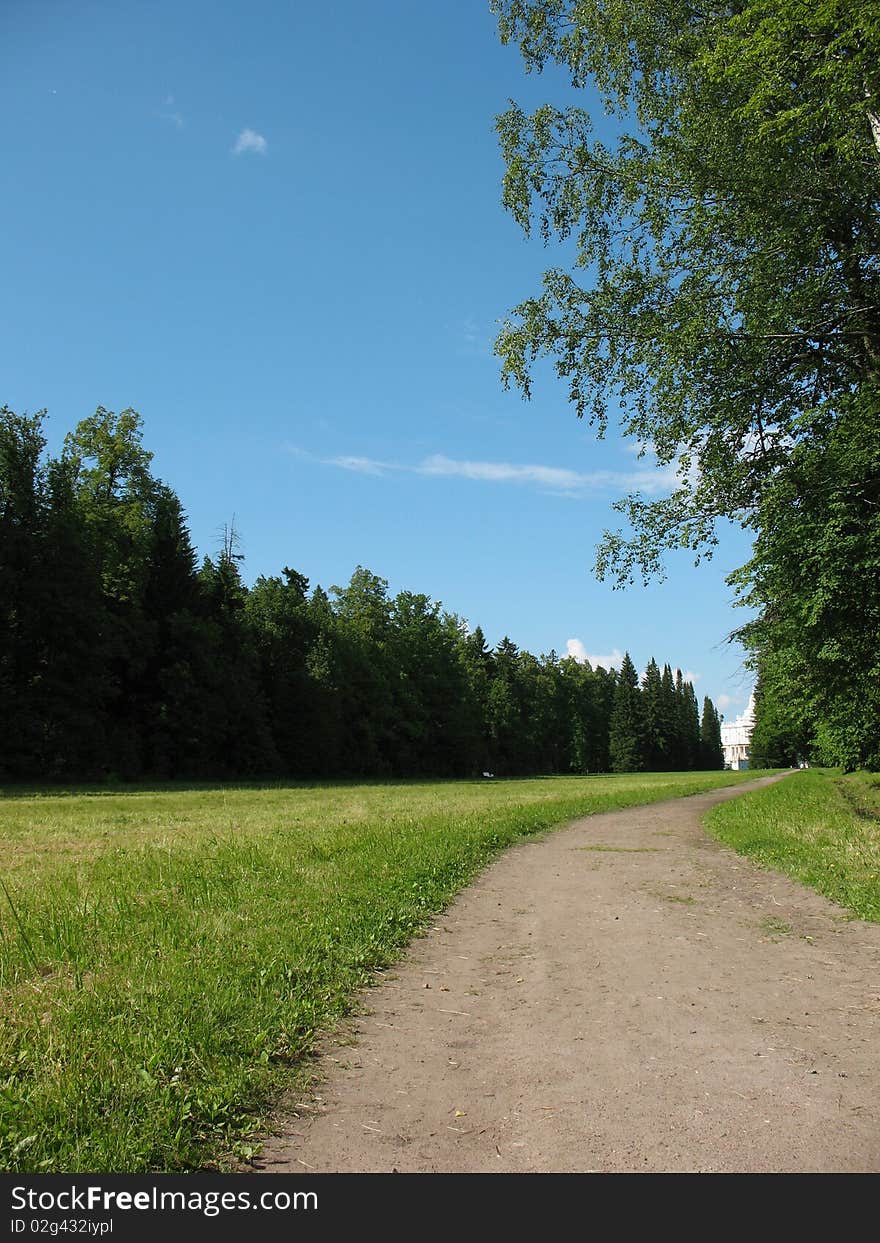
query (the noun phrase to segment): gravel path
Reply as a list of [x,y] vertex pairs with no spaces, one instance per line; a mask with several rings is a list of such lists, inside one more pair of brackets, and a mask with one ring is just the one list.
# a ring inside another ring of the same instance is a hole
[[316,1093],[293,1100],[257,1165],[266,1171],[880,1171],[880,926],[849,919],[841,909],[790,879],[759,869],[709,837],[699,825],[704,811],[750,785],[586,818],[540,840],[514,847],[494,862],[363,1000],[362,1012],[324,1052]]

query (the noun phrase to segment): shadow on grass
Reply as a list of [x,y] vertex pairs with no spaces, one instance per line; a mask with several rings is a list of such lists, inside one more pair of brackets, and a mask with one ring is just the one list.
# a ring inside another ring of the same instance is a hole
[[149,794],[224,791],[331,789],[357,787],[414,787],[444,785],[468,785],[483,787],[496,784],[513,785],[532,783],[537,780],[565,783],[599,777],[605,780],[630,779],[635,776],[648,779],[665,775],[682,776],[686,774],[641,773],[637,774],[593,773],[549,774],[537,773],[510,777],[496,776],[490,778],[422,775],[415,777],[388,776],[384,777],[352,775],[328,778],[284,778],[274,777],[231,780],[179,780],[131,782],[117,781],[82,783],[6,783],[0,786],[0,799],[47,798],[116,796],[126,794]]

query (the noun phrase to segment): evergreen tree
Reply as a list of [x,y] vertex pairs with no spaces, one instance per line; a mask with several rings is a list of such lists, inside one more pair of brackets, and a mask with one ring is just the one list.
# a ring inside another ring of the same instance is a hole
[[203,754],[213,775],[259,775],[277,771],[280,763],[269,727],[267,709],[261,686],[259,660],[253,635],[248,625],[246,609],[248,592],[241,578],[235,529],[226,529],[222,550],[215,561],[206,557],[198,576],[202,590],[205,612],[202,625],[204,660],[198,681],[205,689],[205,724]]
[[346,705],[342,650],[344,642],[327,593],[320,586],[316,586],[308,602],[307,610],[314,637],[310,644],[305,663],[308,680],[310,701],[314,706],[314,713],[305,741],[303,771],[325,776],[336,775],[351,771],[351,760],[345,753],[345,713]]
[[674,771],[681,768],[677,704],[675,683],[670,665],[664,663],[659,699],[657,732],[662,744],[660,755],[660,768],[665,771]]
[[494,652],[493,671],[487,702],[487,721],[491,755],[490,770],[502,775],[512,775],[521,771],[522,753],[521,721],[518,688],[519,649],[505,635]]
[[346,759],[346,771],[370,775],[390,775],[393,770],[394,700],[391,641],[392,623],[387,581],[358,565],[347,587],[334,586],[331,590],[337,635],[336,657],[339,665],[338,686],[343,698],[342,716],[343,730],[342,752]]
[[643,768],[644,719],[638,675],[631,659],[626,652],[617,681],[611,718],[609,743],[611,766],[613,772],[639,772]]
[[662,677],[657,663],[652,656],[643,676],[642,683],[642,699],[644,719],[644,768],[648,771],[662,771],[665,766],[668,746],[666,731],[668,727],[667,715],[664,710]]
[[592,672],[591,689],[593,698],[595,731],[591,747],[592,759],[589,771],[598,772],[606,772],[611,770],[610,741],[610,726],[617,683],[617,675],[613,669],[607,670],[599,666]]
[[157,483],[151,508],[143,605],[145,616],[156,622],[184,610],[195,613],[199,607],[199,590],[197,578],[197,559],[181,502],[169,486]]
[[569,656],[559,662],[560,689],[563,700],[563,712],[567,735],[561,770],[584,774],[591,771],[592,752],[596,730],[594,697],[592,691],[592,671],[588,662],[581,663]]
[[103,596],[100,569],[83,513],[78,503],[76,469],[69,459],[62,457],[47,464],[45,551],[37,572],[42,575],[43,610],[39,627],[40,675],[37,689],[42,739],[36,758],[41,774],[51,779],[82,780],[102,779],[117,770],[118,753],[111,735],[110,707],[119,699],[111,661],[119,655],[116,630]]
[[697,698],[692,683],[688,681],[684,685],[686,708],[686,744],[687,766],[688,770],[696,770],[700,769],[701,755],[700,711]]
[[681,669],[676,671],[675,686],[675,725],[674,742],[675,770],[691,770],[697,768],[700,762],[700,725],[698,705],[692,684],[684,681]]
[[459,638],[459,657],[464,670],[471,713],[467,728],[469,759],[466,771],[477,773],[491,770],[491,747],[488,716],[489,691],[494,669],[493,655],[486,643],[483,631],[479,625],[470,633]]
[[317,771],[313,747],[318,711],[316,689],[307,667],[308,654],[316,636],[314,623],[309,613],[307,597],[309,582],[303,575],[285,566],[280,577],[259,577],[247,597],[245,605],[246,624],[258,659],[262,692],[266,705],[268,723],[283,774],[304,775]]
[[0,773],[26,772],[36,767],[41,749],[42,723],[38,689],[43,657],[42,631],[45,605],[46,491],[45,468],[41,460],[46,442],[42,430],[45,411],[32,416],[19,416],[5,406],[0,411]]
[[192,673],[200,664],[199,647],[202,641],[197,621],[201,603],[196,569],[197,561],[181,502],[170,488],[159,483],[154,491],[142,605],[143,625],[144,665],[136,702],[141,711],[138,727],[142,735],[142,751],[145,770],[154,776],[173,777],[192,771],[191,739],[194,725],[204,708]]
[[719,716],[710,698],[704,696],[700,735],[700,767],[704,770],[719,770],[724,768],[724,761]]
[[570,720],[560,661],[555,651],[550,651],[535,663],[533,692],[535,707],[530,717],[535,750],[535,763],[538,771],[548,773],[558,773],[570,770],[567,760],[570,730]]

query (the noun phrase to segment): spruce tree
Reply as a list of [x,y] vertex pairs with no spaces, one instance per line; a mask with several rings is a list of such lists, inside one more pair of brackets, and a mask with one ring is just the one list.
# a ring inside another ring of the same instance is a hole
[[610,735],[609,740],[611,767],[614,772],[637,772],[643,769],[643,751],[644,721],[638,675],[631,659],[626,652],[618,677],[610,723]]
[[43,576],[41,596],[45,607],[39,630],[42,648],[38,701],[42,725],[42,738],[39,756],[42,774],[50,779],[93,780],[108,776],[108,758],[113,756],[109,707],[114,699],[118,701],[118,687],[112,671],[112,657],[119,655],[112,624],[102,589],[100,567],[77,499],[75,471],[68,458],[48,462],[47,479],[46,543],[43,559],[36,571]]
[[598,665],[593,671],[590,681],[593,704],[593,714],[594,731],[589,740],[590,756],[590,772],[606,772],[611,770],[610,747],[610,724],[617,682],[617,676],[614,670],[607,670]]
[[680,767],[677,740],[678,736],[675,685],[670,664],[664,664],[659,701],[659,731],[662,741],[661,762],[661,770],[674,771]]
[[41,460],[46,441],[41,429],[45,411],[32,416],[19,416],[5,406],[0,411],[0,773],[7,775],[38,770],[42,730],[38,699],[43,645],[45,568],[45,470]]
[[698,705],[692,684],[685,681],[679,668],[676,672],[675,687],[675,732],[674,739],[675,769],[680,770],[691,770],[699,766],[700,758],[700,725]]
[[307,603],[308,579],[285,565],[282,577],[259,577],[247,597],[245,607],[247,626],[258,657],[263,694],[266,702],[270,729],[284,775],[306,776],[313,772],[310,740],[314,727],[315,697],[306,666],[307,654],[314,634]]
[[686,765],[689,770],[699,769],[701,758],[700,743],[701,739],[700,728],[700,716],[697,698],[692,683],[688,681],[684,683],[685,715],[684,727],[685,731]]
[[704,696],[700,735],[700,767],[704,770],[718,770],[723,768],[724,764],[720,727],[720,719],[711,699]]
[[489,689],[494,662],[491,650],[487,646],[482,628],[478,625],[469,635],[462,632],[459,642],[459,658],[465,673],[470,718],[467,733],[470,756],[466,770],[476,774],[488,771],[490,764],[490,746],[487,714]]
[[519,649],[506,635],[495,648],[492,679],[489,689],[487,704],[487,720],[490,743],[490,770],[499,774],[512,775],[520,772],[523,754],[520,703]]
[[660,771],[665,767],[664,762],[666,751],[665,720],[662,678],[658,665],[652,656],[643,676],[642,683],[642,698],[644,717],[644,768],[649,771]]

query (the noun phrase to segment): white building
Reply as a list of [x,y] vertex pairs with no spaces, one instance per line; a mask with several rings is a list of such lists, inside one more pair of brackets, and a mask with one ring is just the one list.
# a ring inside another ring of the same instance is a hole
[[721,738],[724,756],[724,764],[726,769],[747,769],[749,765],[749,749],[755,721],[755,713],[754,694],[751,694],[744,712],[733,721],[721,723]]

